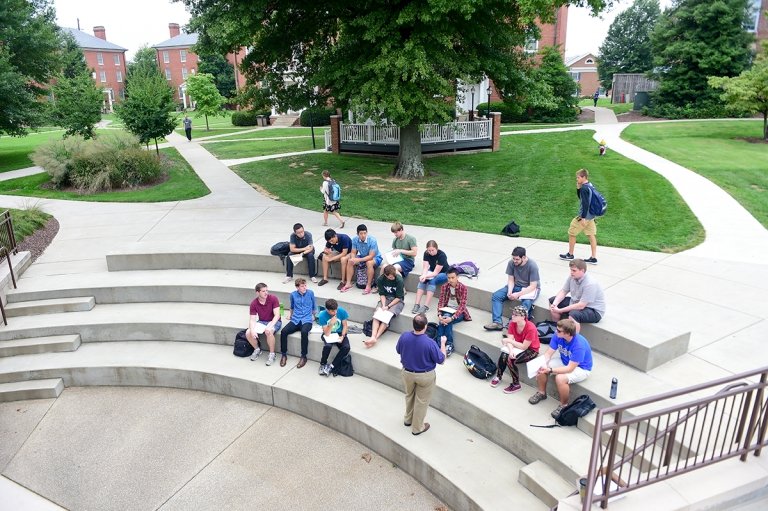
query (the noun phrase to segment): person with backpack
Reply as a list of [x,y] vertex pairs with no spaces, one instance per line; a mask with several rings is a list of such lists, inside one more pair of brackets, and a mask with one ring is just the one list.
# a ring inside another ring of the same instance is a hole
[[503,303],[508,300],[519,300],[521,305],[526,309],[529,318],[533,318],[533,303],[540,291],[540,282],[539,269],[537,263],[527,257],[526,248],[517,246],[513,249],[511,258],[507,265],[506,272],[508,279],[507,285],[493,293],[491,301],[492,313],[492,322],[484,326],[485,330],[496,331],[503,330]]
[[[589,175],[588,170],[583,168],[576,172],[576,191],[580,206],[578,214],[571,222],[568,231],[569,239],[568,252],[559,256],[562,260],[573,260],[576,240],[577,235],[583,232],[587,237],[590,243],[591,251],[591,257],[583,260],[590,264],[597,264],[596,251],[597,251],[596,228],[595,218],[599,215],[596,206],[592,204],[595,201],[605,202],[604,200],[589,181]],[[601,215],[604,210],[603,206],[599,212]]]
[[323,207],[323,226],[327,226],[329,213],[333,214],[340,223],[339,229],[343,229],[346,223],[339,214],[341,194],[341,189],[337,182],[331,178],[330,172],[327,170],[322,171],[323,181],[320,190],[324,198]]
[[367,227],[365,224],[359,224],[356,230],[358,236],[352,237],[352,249],[347,263],[346,282],[340,291],[345,293],[352,288],[352,279],[357,277],[357,267],[360,266],[364,276],[364,295],[370,294],[375,273],[376,260],[379,250],[377,240],[373,236],[368,234]]
[[445,335],[446,339],[446,356],[450,356],[454,350],[453,328],[455,324],[465,321],[472,321],[467,306],[468,288],[458,280],[458,271],[452,267],[447,271],[447,283],[441,287],[440,295],[438,301],[438,319],[437,338],[440,342]]
[[[436,241],[431,240],[427,242],[427,247],[423,257],[423,268],[420,276],[415,299],[415,303],[411,312],[414,314],[420,313],[425,314],[430,310],[429,304],[438,286],[447,282],[447,277],[446,272],[449,267],[446,254],[439,249]],[[426,290],[426,297],[422,306],[421,300],[425,293]]]
[[405,406],[404,426],[411,427],[412,435],[419,435],[429,430],[430,424],[424,421],[436,382],[435,368],[437,364],[444,364],[446,352],[445,340],[443,340],[439,349],[435,343],[426,333],[428,322],[425,314],[417,314],[413,319],[413,331],[403,333],[399,338],[396,345],[396,351],[400,356],[402,367],[402,378],[405,389]]
[[543,356],[544,360],[537,374],[537,392],[529,399],[529,403],[533,405],[547,399],[546,388],[548,379],[550,375],[554,376],[559,398],[559,405],[551,414],[556,420],[564,407],[568,406],[570,391],[570,385],[583,381],[591,374],[593,363],[591,348],[587,339],[577,333],[576,325],[570,318],[558,320],[556,332],[551,341],[549,347]]
[[527,319],[528,312],[521,304],[512,309],[508,332],[503,338],[500,356],[497,365],[497,374],[491,381],[490,385],[495,388],[501,381],[505,370],[508,366],[512,379],[511,384],[504,389],[504,393],[509,394],[521,390],[518,365],[527,363],[539,356],[540,342],[536,326]]
[[[347,334],[348,330],[348,314],[346,310],[340,307],[335,299],[328,299],[325,303],[325,310],[321,311],[318,316],[318,324],[322,327],[323,331],[320,339],[324,342],[320,363],[319,375],[328,377],[335,367],[339,367],[342,361],[349,353],[351,348]],[[338,352],[332,364],[328,364],[328,359],[334,345],[338,348]]]
[[[404,307],[404,279],[396,270],[394,265],[387,265],[378,279],[377,284],[379,295],[379,302],[376,307],[372,321],[371,335],[369,339],[364,341],[367,348],[371,348],[377,343],[379,338],[386,332],[392,319],[400,314]],[[376,317],[376,312],[379,310],[391,313],[389,319]]]
[[551,320],[556,322],[563,318],[569,317],[574,321],[578,333],[581,323],[598,323],[605,313],[606,304],[603,290],[599,283],[588,274],[586,263],[582,260],[576,259],[569,262],[570,274],[563,287],[555,296],[549,299]]

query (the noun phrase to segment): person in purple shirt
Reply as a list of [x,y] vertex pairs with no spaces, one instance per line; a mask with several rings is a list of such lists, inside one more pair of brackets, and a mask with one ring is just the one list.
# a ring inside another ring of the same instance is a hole
[[281,355],[280,366],[283,367],[287,364],[287,339],[289,335],[297,331],[301,331],[301,355],[297,367],[299,369],[305,366],[307,361],[308,343],[308,336],[314,322],[316,307],[315,297],[312,290],[307,289],[307,283],[305,279],[301,278],[296,278],[295,283],[296,291],[292,292],[290,296],[290,320],[284,327],[281,333]]
[[429,429],[430,425],[424,421],[436,380],[435,368],[437,364],[444,364],[446,352],[446,340],[444,336],[441,340],[441,345],[439,349],[434,341],[425,334],[428,322],[425,314],[417,314],[413,319],[413,331],[404,333],[400,337],[396,345],[396,351],[400,355],[402,367],[402,377],[405,389],[405,395],[406,407],[404,419],[404,426],[412,428],[412,435],[419,435]]

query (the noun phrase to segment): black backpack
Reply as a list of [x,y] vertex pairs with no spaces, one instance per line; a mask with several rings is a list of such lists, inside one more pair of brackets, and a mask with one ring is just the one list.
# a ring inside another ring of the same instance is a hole
[[289,255],[290,251],[290,244],[286,241],[282,241],[284,242],[279,242],[273,245],[270,250],[270,254],[275,256],[279,256],[282,262],[284,262],[285,258]]
[[512,220],[502,229],[501,234],[512,237],[518,237],[520,234],[520,228],[518,224],[513,220]]
[[583,417],[596,407],[596,405],[592,399],[587,395],[581,395],[567,406],[563,408],[558,416],[555,420],[561,426],[575,426],[577,423],[579,418]]
[[540,342],[548,344],[551,340],[556,331],[556,322],[550,321],[543,321],[536,324],[537,331]]
[[435,341],[440,344],[438,337],[438,324],[434,322],[429,322],[427,325],[425,334],[431,339]]
[[336,366],[333,367],[332,373],[335,378],[337,376],[350,377],[354,375],[354,370],[351,357],[351,354],[347,354],[341,361],[338,367]]
[[373,320],[368,320],[363,323],[363,334],[368,337],[371,337],[372,335]]
[[254,348],[248,341],[245,335],[246,330],[242,330],[237,333],[235,338],[234,345],[233,354],[238,357],[249,357],[254,352]]
[[497,370],[497,366],[488,355],[475,345],[472,345],[466,353],[464,357],[464,363],[470,373],[477,378],[482,379],[486,379],[495,374]]

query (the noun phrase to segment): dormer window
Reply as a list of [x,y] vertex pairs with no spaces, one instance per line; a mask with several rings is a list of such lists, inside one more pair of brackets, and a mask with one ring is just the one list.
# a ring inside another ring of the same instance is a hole
[[585,60],[585,64],[594,64],[594,60],[591,58],[589,58]]

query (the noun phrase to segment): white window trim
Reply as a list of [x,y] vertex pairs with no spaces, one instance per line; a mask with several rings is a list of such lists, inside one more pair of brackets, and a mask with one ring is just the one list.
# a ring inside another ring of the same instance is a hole
[[187,51],[183,49],[181,50],[180,51],[180,61],[182,62],[186,62],[187,60]]
[[169,51],[165,50],[162,51],[163,57],[163,63],[169,63],[170,60],[169,55]]
[[102,66],[104,65],[103,54],[102,52],[97,52],[97,63]]
[[100,82],[102,83],[106,83],[107,79],[106,78],[106,72],[104,71],[100,71]]
[[119,69],[117,72],[116,70],[116,78],[118,83],[122,83],[122,73]]
[[165,68],[165,72],[166,80],[170,81],[172,79],[171,72],[170,68]]

